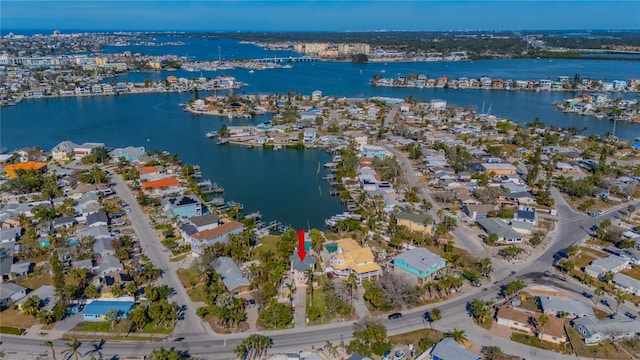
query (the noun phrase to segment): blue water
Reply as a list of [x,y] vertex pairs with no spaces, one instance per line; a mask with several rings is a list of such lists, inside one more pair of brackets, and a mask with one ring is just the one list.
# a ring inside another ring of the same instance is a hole
[[[219,146],[204,136],[206,132],[219,129],[222,124],[256,123],[269,120],[270,116],[232,121],[222,117],[194,116],[180,110],[178,105],[193,97],[188,93],[161,94],[85,97],[26,100],[18,106],[0,108],[0,147],[15,149],[27,146],[39,146],[48,151],[62,140],[104,142],[111,147],[133,145],[176,153],[187,163],[200,165],[204,175],[225,188],[225,199],[243,202],[246,211],[262,210],[266,220],[276,219],[299,228],[322,227],[324,219],[344,210],[337,198],[328,196],[327,182],[317,180],[317,166],[331,160],[324,151],[313,151],[247,149],[237,146]],[[563,127],[587,128],[587,133],[602,135],[613,130],[613,122],[559,112],[551,104],[578,94],[567,92],[530,92],[475,90],[385,88],[368,86],[371,77],[376,74],[388,77],[411,73],[455,77],[478,77],[485,75],[507,79],[529,79],[556,78],[561,75],[572,77],[577,72],[582,78],[607,79],[627,79],[640,76],[640,69],[634,61],[563,60],[543,60],[527,59],[440,63],[376,63],[362,64],[322,62],[293,64],[293,68],[257,71],[251,75],[246,69],[203,73],[204,76],[231,75],[248,84],[240,93],[285,93],[292,90],[307,95],[314,90],[321,90],[326,95],[350,97],[387,96],[403,98],[410,96],[420,99],[442,98],[453,104],[490,109],[492,114],[521,122],[533,121],[537,117],[545,123]],[[178,54],[203,59],[217,59],[219,45],[224,58],[239,58],[270,57],[275,53],[231,40],[210,40],[196,39],[188,46],[146,47],[137,50],[118,47],[119,52],[126,50],[165,53],[170,50]],[[130,73],[107,81],[118,80],[141,81],[145,78],[160,80],[172,75],[191,78],[200,76],[199,72],[176,71]],[[640,136],[640,125],[618,122],[615,135],[628,140]],[[181,40],[188,42],[193,40],[184,39],[157,39],[161,41]],[[629,98],[635,94],[609,94]]]

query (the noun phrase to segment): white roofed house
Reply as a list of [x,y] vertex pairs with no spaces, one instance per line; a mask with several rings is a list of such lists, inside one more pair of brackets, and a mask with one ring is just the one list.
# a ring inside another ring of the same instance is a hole
[[566,313],[575,317],[579,317],[588,316],[595,317],[594,311],[590,305],[579,301],[553,296],[539,296],[538,301],[539,305],[544,313],[549,315],[556,316],[562,313]]
[[587,316],[576,319],[572,321],[572,325],[583,338],[586,345],[595,345],[607,341],[613,341],[613,342],[632,339],[637,337],[638,332],[640,332],[640,322],[634,320],[626,317],[616,315],[611,318],[607,318],[599,320],[594,316]]
[[27,288],[16,284],[10,283],[0,283],[0,304],[2,308],[6,307],[10,301],[16,301],[22,298],[26,295]]
[[628,258],[624,258],[613,255],[607,257],[594,260],[590,265],[586,266],[584,272],[589,275],[599,279],[601,279],[605,274],[610,272],[615,274],[623,270],[631,268],[630,260]]

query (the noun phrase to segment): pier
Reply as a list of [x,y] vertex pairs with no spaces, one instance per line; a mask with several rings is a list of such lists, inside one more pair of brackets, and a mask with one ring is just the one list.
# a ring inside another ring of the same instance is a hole
[[198,182],[197,184],[200,189],[201,192],[205,194],[218,193],[223,193],[224,189],[214,182],[210,182],[212,181],[208,179],[207,180]]

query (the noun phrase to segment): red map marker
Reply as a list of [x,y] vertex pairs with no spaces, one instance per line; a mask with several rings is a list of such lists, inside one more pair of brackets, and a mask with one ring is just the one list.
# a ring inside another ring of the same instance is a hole
[[306,255],[305,246],[305,234],[304,230],[298,230],[298,253],[297,251],[300,261],[302,262]]

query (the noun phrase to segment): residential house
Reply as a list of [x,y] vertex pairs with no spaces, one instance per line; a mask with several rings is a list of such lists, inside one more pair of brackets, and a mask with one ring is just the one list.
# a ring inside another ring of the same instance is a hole
[[306,143],[312,143],[316,141],[317,137],[317,130],[314,128],[310,127],[303,129],[303,142]]
[[80,146],[70,141],[63,141],[54,147],[51,151],[51,153],[53,160],[65,161],[70,160],[73,154],[74,149]]
[[515,175],[517,172],[517,168],[511,164],[507,163],[482,163],[481,165],[485,174],[488,176]]
[[13,179],[17,177],[17,171],[34,171],[40,173],[44,173],[47,169],[47,165],[45,162],[31,161],[23,162],[13,164],[9,164],[5,166],[5,171],[8,178]]
[[109,222],[109,219],[107,215],[103,213],[99,212],[95,212],[87,215],[86,218],[87,226],[89,227],[108,226]]
[[362,157],[367,158],[372,158],[377,157],[380,159],[385,159],[387,155],[387,152],[385,148],[380,146],[373,146],[369,145],[367,146],[363,146],[362,155]]
[[79,239],[85,238],[92,237],[97,240],[98,239],[106,238],[110,239],[113,237],[109,231],[107,225],[102,226],[90,227],[78,229],[76,233]]
[[161,204],[163,209],[169,218],[176,216],[179,218],[188,218],[202,215],[203,207],[197,196],[193,195],[183,195],[181,196],[173,197],[162,199]]
[[186,220],[198,230],[196,231],[201,231],[205,230],[212,229],[220,225],[220,219],[217,214],[211,213],[206,214],[189,218]]
[[250,282],[242,273],[240,269],[230,257],[222,256],[211,262],[214,269],[220,276],[227,290],[234,295],[249,291]]
[[102,252],[97,261],[98,267],[97,274],[104,278],[108,274],[124,270],[124,267],[118,258],[114,257],[111,253],[107,252]]
[[11,301],[15,302],[22,298],[26,296],[27,288],[13,283],[0,283],[0,304],[2,308],[6,308]]
[[83,317],[83,321],[89,321],[94,322],[107,321],[106,316],[109,311],[114,310],[116,311],[121,319],[127,319],[130,313],[131,309],[135,306],[135,302],[131,301],[95,300],[85,306],[84,310],[82,311]]
[[380,265],[376,263],[374,255],[369,247],[362,247],[355,241],[351,239],[342,239],[337,242],[337,251],[330,257],[330,264],[333,268],[336,275],[346,277],[353,273],[356,277],[357,283],[361,284],[364,279],[378,278],[383,273]]
[[495,211],[495,206],[490,204],[464,204],[462,210],[471,220],[486,219],[490,211]]
[[112,150],[109,154],[111,158],[119,162],[122,159],[127,162],[136,162],[143,156],[147,154],[143,146],[137,147],[128,146],[124,148],[116,148]]
[[142,189],[156,194],[160,194],[164,193],[168,191],[173,191],[180,187],[180,182],[177,178],[173,177],[167,177],[169,178],[164,178],[156,180],[152,180],[143,182],[141,184]]
[[507,307],[500,307],[496,315],[497,323],[504,326],[531,334],[536,333],[540,339],[546,341],[554,343],[563,343],[568,341],[564,331],[564,319],[555,317],[549,317],[548,322],[545,326],[535,330],[532,324],[534,320],[537,324],[541,314],[534,312],[522,309]]
[[614,341],[627,340],[635,338],[640,330],[640,322],[634,320],[623,316],[615,316],[611,318],[598,319],[594,316],[585,316],[572,321],[572,325],[577,332],[581,334],[586,345],[596,345],[603,342]]
[[433,346],[430,354],[433,360],[479,360],[482,358],[480,356],[469,351],[465,347],[458,343],[452,338],[444,338]]
[[430,278],[437,272],[446,267],[447,262],[446,260],[424,248],[417,247],[406,251],[398,255],[392,261],[394,272],[405,275],[419,285],[424,284],[426,280]]
[[523,240],[523,235],[517,232],[513,229],[506,223],[500,219],[492,218],[488,218],[486,219],[481,219],[477,220],[478,225],[479,225],[486,231],[488,235],[496,234],[498,238],[496,244],[506,244],[521,243]]
[[624,258],[612,255],[604,258],[597,259],[591,262],[591,264],[586,266],[584,272],[589,275],[594,277],[600,279],[608,272],[614,273],[614,274],[626,269],[630,269],[631,265],[629,259]]
[[298,254],[296,249],[290,257],[291,267],[292,276],[296,285],[304,284],[309,280],[306,272],[310,270],[315,271],[316,258],[312,256],[307,252],[302,260]]
[[102,143],[84,143],[84,144],[77,146],[73,149],[74,159],[75,160],[80,160],[85,156],[89,155],[94,148],[104,148],[106,144]]
[[613,281],[616,287],[625,293],[633,294],[631,295],[635,296],[640,295],[640,280],[636,279],[624,274],[620,273],[616,273],[614,276]]
[[54,229],[67,228],[71,227],[74,225],[78,224],[76,218],[67,216],[55,219],[53,223],[53,227]]
[[540,307],[545,314],[553,316],[557,316],[561,313],[565,313],[575,317],[591,316],[595,316],[592,308],[590,305],[577,300],[567,299],[555,296],[538,296],[538,302]]
[[31,292],[26,296],[16,302],[16,304],[21,311],[22,311],[24,303],[29,297],[33,296],[37,296],[40,300],[40,305],[42,310],[48,311],[52,310],[57,302],[57,298],[54,293],[54,287],[50,285],[44,285]]
[[230,234],[240,234],[244,229],[243,224],[235,221],[231,221],[214,228],[197,232],[190,235],[186,235],[187,241],[191,245],[192,253],[197,256],[202,255],[207,247],[219,242],[227,242]]
[[76,214],[81,214],[80,220],[86,220],[86,216],[92,213],[97,213],[100,209],[99,196],[94,192],[86,192],[80,196],[77,201],[76,210]]
[[536,223],[536,215],[535,208],[525,207],[526,208],[519,209],[514,215],[514,219],[517,220],[533,224],[535,225]]
[[410,231],[415,231],[428,234],[431,233],[432,229],[433,221],[429,215],[404,212],[399,212],[401,213],[396,214],[396,224],[399,226],[405,226]]

